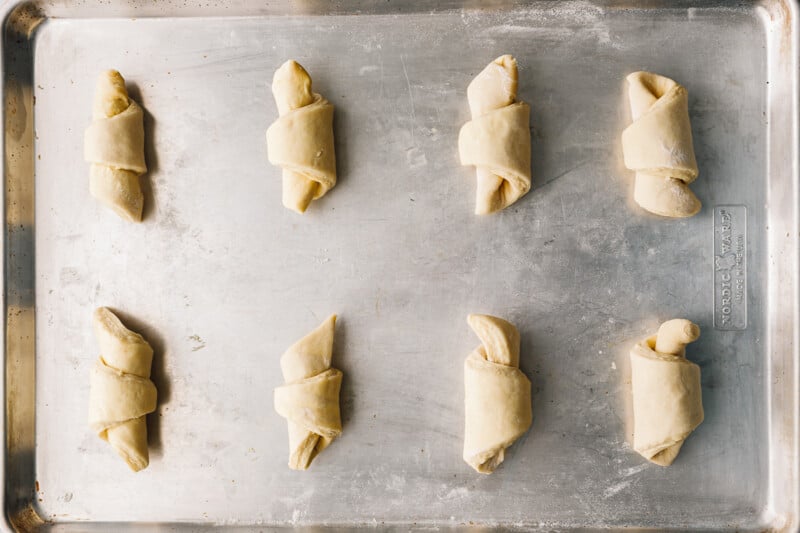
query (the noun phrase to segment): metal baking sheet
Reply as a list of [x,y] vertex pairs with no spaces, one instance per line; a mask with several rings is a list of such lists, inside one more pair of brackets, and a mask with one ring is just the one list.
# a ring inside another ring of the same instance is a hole
[[[5,455],[2,465],[5,529],[56,531],[165,530],[372,525],[398,528],[633,528],[733,530],[798,529],[797,5],[793,2],[494,2],[480,9],[478,2],[108,2],[55,0],[4,4],[3,48],[4,152]],[[692,186],[705,207],[689,220],[663,220],[632,206],[632,173],[622,167],[619,137],[629,118],[623,77],[640,68],[668,75],[687,86],[700,177]],[[520,64],[520,98],[532,104],[533,191],[507,211],[487,218],[473,215],[474,170],[458,165],[457,130],[469,118],[465,90],[474,75],[501,53],[514,53]],[[630,448],[628,349],[632,341],[652,332],[662,319],[691,317],[703,330],[688,356],[701,365],[706,418],[669,469],[649,464]],[[479,343],[464,321],[469,312],[493,313],[516,322],[522,334],[522,368],[533,381],[533,425],[493,476],[476,475],[462,460],[463,359]],[[159,390],[158,412],[148,418],[152,464],[136,476],[87,427],[88,372],[98,352],[89,326],[92,309],[109,305],[155,346],[154,378]],[[288,57],[300,61],[312,74],[315,88],[334,103],[339,184],[302,217],[281,207],[279,171],[266,161],[265,130],[277,115],[268,84],[275,69]],[[119,68],[146,110],[147,160],[145,222],[128,225],[91,199],[82,149],[96,75],[103,68]],[[332,311],[340,315],[333,362],[346,373],[341,398],[345,433],[303,473],[288,470],[286,423],[272,409],[272,389],[281,382],[279,355]]]

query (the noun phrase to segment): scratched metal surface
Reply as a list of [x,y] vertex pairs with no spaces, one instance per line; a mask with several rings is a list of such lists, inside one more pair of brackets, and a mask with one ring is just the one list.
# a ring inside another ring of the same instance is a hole
[[[282,3],[260,8],[244,2],[205,6],[114,2],[111,7],[61,1],[41,4],[39,14],[15,10],[5,26],[4,57],[6,208],[6,443],[4,505],[12,526],[67,531],[154,527],[369,525],[419,526],[632,527],[732,529],[797,528],[795,347],[796,253],[794,8],[790,3],[604,5],[586,2],[511,3],[480,11],[457,3],[307,5],[302,13]],[[640,68],[668,75],[687,86],[700,176],[692,187],[705,207],[689,220],[656,219],[631,204],[632,174],[622,167],[619,137],[629,120],[623,77]],[[650,465],[631,449],[627,348],[665,319],[680,316],[697,321],[703,334],[687,355],[701,366],[706,418],[669,469]],[[474,170],[459,166],[455,139],[468,114],[465,87],[484,65],[503,52],[515,55],[520,65],[519,98],[532,104],[533,191],[504,213],[474,217]],[[471,311],[495,314],[512,320],[522,332],[522,368],[533,382],[533,425],[493,476],[476,475],[462,460],[462,361],[478,342],[464,320]],[[148,420],[152,463],[136,476],[87,427],[88,372],[98,353],[89,318],[98,305],[110,306],[154,345],[159,408]],[[269,85],[274,70],[289,57],[306,66],[317,90],[334,103],[339,185],[301,216],[282,208],[280,173],[266,161],[265,129],[277,116]],[[96,75],[103,68],[119,69],[146,110],[147,160],[145,221],[127,225],[90,198],[82,149]],[[281,383],[279,355],[332,311],[339,314],[333,363],[346,374],[341,397],[344,434],[303,473],[288,470],[286,423],[272,409],[272,389]],[[714,206],[746,206],[747,328],[736,332],[714,329]]]

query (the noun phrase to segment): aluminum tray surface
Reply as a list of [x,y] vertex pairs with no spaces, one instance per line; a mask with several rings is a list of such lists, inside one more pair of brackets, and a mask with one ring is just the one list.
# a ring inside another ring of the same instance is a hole
[[[5,449],[3,495],[7,529],[67,531],[295,527],[329,526],[588,528],[796,530],[797,504],[797,6],[790,2],[499,2],[482,9],[470,2],[229,3],[55,2],[6,3],[3,46],[5,259]],[[630,121],[624,77],[640,68],[669,76],[686,85],[700,177],[692,186],[705,207],[693,219],[668,220],[646,214],[631,202],[633,174],[622,167],[620,133]],[[458,165],[458,128],[469,118],[465,87],[487,63],[502,53],[515,54],[520,66],[519,98],[532,104],[533,190],[512,208],[489,217],[474,216],[475,170]],[[701,366],[706,417],[669,469],[650,464],[631,449],[628,348],[672,317],[690,317],[703,329],[688,355]],[[463,360],[479,342],[464,320],[472,311],[499,315],[517,323],[522,335],[522,370],[532,379],[534,424],[492,476],[477,475],[463,461]],[[150,468],[136,475],[87,426],[88,376],[98,352],[91,328],[91,312],[97,305],[111,306],[155,347],[153,374],[159,393],[158,412],[149,416]],[[316,89],[334,103],[339,185],[301,216],[282,208],[280,171],[266,162],[265,131],[277,114],[269,86],[274,69],[291,57],[309,69]],[[146,111],[147,160],[145,221],[140,225],[126,224],[91,198],[82,149],[97,73],[104,68],[120,69]],[[331,312],[339,313],[333,364],[343,370],[343,435],[303,473],[288,470],[286,422],[273,411],[272,390],[282,382],[278,356]],[[724,302],[726,275],[739,289],[734,302]]]

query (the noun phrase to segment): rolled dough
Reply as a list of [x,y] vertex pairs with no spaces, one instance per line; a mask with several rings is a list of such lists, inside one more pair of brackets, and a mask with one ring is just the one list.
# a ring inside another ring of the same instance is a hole
[[459,134],[459,152],[461,164],[475,166],[477,175],[476,214],[486,214],[501,210],[514,203],[529,191],[531,184],[531,154],[529,121],[530,109],[526,103],[515,103],[518,80],[517,63],[511,55],[504,55],[491,62],[470,84],[467,92],[472,119],[463,126]]
[[686,319],[673,319],[662,324],[656,335],[638,342],[630,351],[634,422],[634,449],[648,460],[662,466],[669,466],[677,456],[685,440],[704,419],[699,366],[685,359],[685,345],[699,338],[700,328]]
[[487,315],[470,314],[467,321],[482,343],[467,358],[464,365],[465,379],[465,434],[463,457],[468,464],[479,473],[490,474],[503,462],[505,450],[527,431],[532,422],[531,383],[519,368],[520,337],[516,327],[503,319]]
[[333,128],[333,106],[319,94],[312,92],[310,77],[303,67],[293,60],[288,60],[274,74],[272,89],[280,117],[267,130],[268,157],[271,164],[282,167],[283,190],[282,197],[283,205],[299,213],[304,213],[312,200],[322,197],[336,184],[336,176]]
[[91,373],[89,408],[89,426],[113,447],[133,471],[140,471],[149,465],[147,438],[146,415],[156,410],[157,391],[150,377],[153,350],[142,336],[127,329],[115,314],[104,306],[95,310],[93,317],[94,330],[101,354]]
[[144,198],[138,177],[145,172],[143,109],[129,97],[124,80],[118,71],[109,70],[100,74],[97,83],[93,108],[93,120],[85,132],[84,145],[84,159],[90,163],[90,191],[92,195],[113,210],[124,219],[135,222],[141,221]]
[[671,79],[647,72],[634,72],[627,77],[633,123],[622,132],[622,144],[625,164],[628,169],[635,171],[634,199],[643,208],[653,213],[667,217],[691,217],[701,209],[701,203],[688,186],[698,175],[688,111],[688,95],[686,89]]
[[289,468],[304,470],[308,468],[315,457],[333,441],[342,431],[339,402],[339,395],[343,372],[331,367],[332,353],[336,315],[332,315],[317,328],[291,346],[281,357],[281,366],[285,384],[274,390],[274,402],[277,413],[288,420],[290,455]]

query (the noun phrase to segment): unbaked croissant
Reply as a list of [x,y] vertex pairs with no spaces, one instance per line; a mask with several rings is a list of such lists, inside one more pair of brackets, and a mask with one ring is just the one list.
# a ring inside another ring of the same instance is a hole
[[467,322],[483,343],[469,355],[465,362],[465,434],[463,458],[472,468],[481,473],[490,474],[503,462],[505,449],[509,447],[528,430],[532,422],[531,395],[531,383],[519,368],[520,337],[515,325],[494,316],[472,314],[468,316]]
[[101,354],[92,372],[89,405],[89,422],[91,429],[111,445],[134,471],[142,470],[150,464],[147,443],[146,415],[156,409],[157,391],[150,377],[153,350],[142,336],[127,329],[109,309],[102,307],[95,310],[93,320],[95,334]]
[[704,419],[699,366],[685,359],[685,346],[699,337],[700,331],[698,326],[685,319],[673,319],[662,324],[656,335],[638,342],[630,351],[634,423],[634,449],[647,459],[662,466],[669,466],[678,454],[684,441]]
[[509,55],[504,55],[495,60],[473,79],[467,90],[472,120],[463,126],[459,134],[459,152],[461,164],[475,166],[477,175],[476,214],[486,214],[501,210],[511,205],[528,192],[531,186],[531,154],[529,122],[530,108],[526,103],[515,103],[518,80],[516,59]]
[[636,171],[634,190],[634,199],[642,208],[659,215],[669,217],[689,217],[701,210],[701,203],[688,186],[699,175],[693,147],[691,127],[688,111],[688,97],[686,89],[671,79],[647,72],[635,72],[628,76],[630,102],[633,121],[622,133],[622,142],[625,164],[628,169]]
[[136,102],[129,98],[123,77],[116,70],[108,70],[99,75],[94,100],[92,122],[85,132],[84,153],[85,160],[90,163],[90,193],[125,219],[135,222],[141,221],[144,198],[138,177],[145,172],[143,110]]
[[336,184],[336,174],[333,129],[333,105],[320,95],[312,92],[312,80],[303,67],[290,59],[275,72],[272,85],[272,91],[278,108],[279,118],[267,130],[268,158],[271,164],[282,167],[283,190],[282,200],[285,207],[303,214],[312,200],[322,197]]
[[339,395],[343,372],[331,367],[332,353],[336,315],[332,315],[313,331],[292,345],[281,357],[281,367],[285,383],[274,390],[274,402],[277,413],[288,420],[290,454],[289,467],[293,469],[306,470],[314,458],[342,432],[339,403]]

